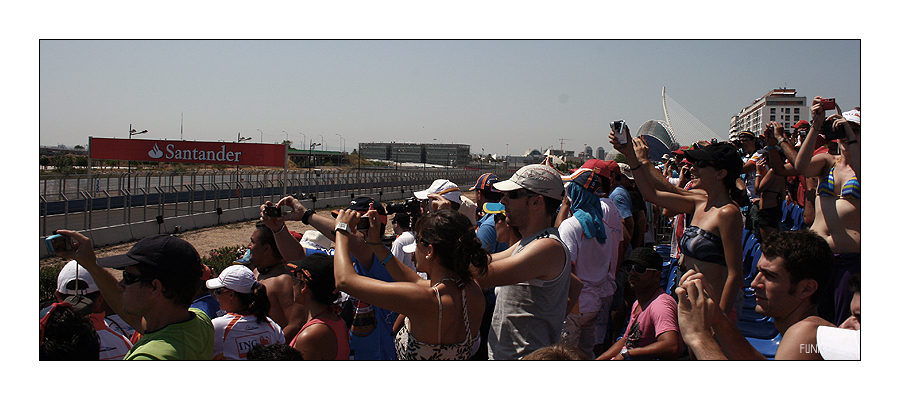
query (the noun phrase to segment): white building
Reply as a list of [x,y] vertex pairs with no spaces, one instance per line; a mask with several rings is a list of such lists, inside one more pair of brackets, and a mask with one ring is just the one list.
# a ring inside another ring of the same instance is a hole
[[781,123],[789,131],[790,126],[801,120],[809,120],[809,108],[806,104],[806,97],[797,97],[795,89],[779,88],[771,91],[762,97],[755,100],[748,106],[743,108],[740,112],[732,117],[731,122],[730,133],[749,131],[758,136],[762,134],[766,124],[773,121]]

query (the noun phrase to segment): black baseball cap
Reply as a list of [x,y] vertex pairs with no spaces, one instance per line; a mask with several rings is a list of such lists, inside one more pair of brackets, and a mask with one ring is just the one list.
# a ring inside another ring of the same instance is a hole
[[633,250],[629,257],[623,261],[623,265],[631,264],[638,265],[651,269],[662,270],[663,262],[661,255],[651,247],[643,246],[645,247],[639,247]]
[[686,160],[687,158],[692,164],[699,160],[705,160],[710,162],[716,169],[724,169],[731,175],[735,176],[739,175],[743,166],[740,156],[732,145],[728,143],[723,142],[721,143],[715,143],[693,149],[684,150]]
[[140,264],[163,273],[169,273],[200,278],[204,268],[199,253],[189,242],[171,235],[153,235],[140,240],[125,254],[98,259],[97,264],[102,267],[107,268],[122,269],[126,267]]

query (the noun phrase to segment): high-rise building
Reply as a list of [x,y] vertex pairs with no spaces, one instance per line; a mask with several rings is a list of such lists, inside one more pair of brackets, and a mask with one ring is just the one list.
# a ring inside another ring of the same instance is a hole
[[591,158],[593,155],[593,150],[591,146],[588,146],[586,145],[584,150],[582,154],[583,157],[587,158]]
[[755,100],[748,106],[743,108],[740,112],[732,117],[730,133],[749,131],[758,136],[762,133],[767,123],[772,122],[779,122],[789,130],[790,126],[801,120],[809,120],[809,108],[806,104],[806,97],[797,97],[795,89],[779,88],[771,91],[762,97]]
[[599,146],[598,147],[596,153],[596,159],[603,160],[605,159],[606,152],[604,148]]

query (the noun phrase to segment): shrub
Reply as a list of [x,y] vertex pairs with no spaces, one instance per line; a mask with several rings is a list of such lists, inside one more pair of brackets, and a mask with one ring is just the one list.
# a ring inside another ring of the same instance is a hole
[[56,299],[55,294],[58,274],[65,265],[66,262],[60,261],[61,262],[48,266],[39,268],[39,303],[42,304],[47,301],[55,301]]
[[229,266],[233,265],[233,261],[237,260],[241,254],[241,246],[228,246],[225,247],[214,249],[210,251],[208,256],[202,257],[202,262],[208,266],[214,271],[214,275],[217,276],[221,271]]

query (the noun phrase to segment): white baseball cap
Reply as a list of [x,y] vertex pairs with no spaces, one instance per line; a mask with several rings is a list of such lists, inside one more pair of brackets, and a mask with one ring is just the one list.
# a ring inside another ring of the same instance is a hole
[[428,198],[428,194],[434,193],[442,196],[447,199],[456,203],[461,203],[461,189],[454,183],[445,179],[439,179],[434,181],[428,189],[422,191],[414,192],[414,196],[420,200],[424,200]]
[[[66,264],[58,274],[57,285],[57,291],[66,295],[75,295],[81,293],[85,294],[99,291],[99,289],[89,272],[73,259]],[[77,279],[76,277],[77,270]]]
[[333,246],[333,242],[322,234],[322,233],[314,229],[310,229],[305,232],[302,236],[300,243],[303,247],[312,249],[325,250],[329,250]]
[[254,276],[253,272],[247,267],[243,265],[233,265],[224,269],[218,277],[206,281],[206,287],[210,289],[215,289],[224,287],[238,292],[247,294],[252,293],[258,283]]

